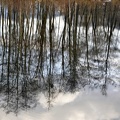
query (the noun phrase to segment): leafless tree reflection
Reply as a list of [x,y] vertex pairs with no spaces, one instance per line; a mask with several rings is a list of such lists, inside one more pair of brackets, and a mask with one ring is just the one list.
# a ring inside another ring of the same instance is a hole
[[96,4],[92,7],[85,3],[77,4],[79,3],[75,2],[63,5],[66,9],[58,7],[50,1],[49,5],[43,2],[35,2],[34,4],[30,2],[31,7],[26,9],[21,6],[22,2],[17,9],[15,3],[8,4],[1,0],[0,7],[0,52],[0,92],[2,101],[0,106],[3,107],[9,112],[13,112],[18,113],[22,108],[23,110],[37,106],[37,95],[40,93],[44,93],[48,101],[48,107],[51,107],[54,100],[60,92],[69,92],[73,93],[87,86],[90,88],[100,88],[103,95],[107,95],[107,84],[113,84],[114,82],[111,77],[109,79],[108,72],[110,67],[110,63],[109,59],[113,52],[117,50],[116,42],[115,37],[113,33],[116,28],[119,32],[120,24],[120,9],[119,5],[113,5],[112,3]]

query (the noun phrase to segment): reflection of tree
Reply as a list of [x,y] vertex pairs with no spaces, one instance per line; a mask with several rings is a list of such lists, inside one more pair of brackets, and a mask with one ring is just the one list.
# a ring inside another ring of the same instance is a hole
[[[118,6],[115,6],[107,4],[103,5],[99,4],[94,6],[94,8],[89,7],[85,4],[80,5],[74,2],[69,5],[71,6],[66,6],[66,10],[61,10],[59,14],[53,3],[47,5],[42,2],[34,5],[30,10],[20,8],[17,10],[10,6],[2,7],[0,12],[1,16],[0,17],[2,33],[1,48],[0,46],[1,52],[0,58],[1,60],[0,67],[1,71],[0,72],[1,75],[0,80],[0,94],[2,95],[3,103],[0,105],[5,108],[9,112],[13,112],[17,113],[21,109],[27,109],[36,106],[37,102],[37,94],[40,92],[44,93],[48,101],[48,107],[50,108],[55,99],[60,92],[71,92],[73,93],[87,86],[95,88],[100,87],[102,94],[106,95],[107,86],[111,83],[108,79],[109,79],[108,73],[109,67],[109,58],[111,54],[112,46],[114,42],[113,32],[118,24],[118,13],[119,9]],[[56,24],[56,17],[62,17],[64,23],[59,22],[58,27]],[[63,26],[62,33],[57,33],[59,30],[62,23]],[[6,9],[9,9],[7,14]],[[101,81],[105,81],[101,84]]]

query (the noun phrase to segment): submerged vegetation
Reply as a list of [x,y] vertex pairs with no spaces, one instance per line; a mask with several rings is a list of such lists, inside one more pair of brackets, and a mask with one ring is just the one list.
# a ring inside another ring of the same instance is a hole
[[114,71],[120,71],[120,66],[116,67],[111,66],[111,62],[114,56],[118,57],[116,54],[120,49],[118,45],[120,42],[120,35],[119,31],[120,27],[120,10],[119,1],[115,0],[111,2],[105,2],[103,5],[103,2],[85,1],[86,2],[80,1],[80,4],[76,1],[67,2],[65,1],[40,1],[29,0],[25,1],[15,0],[1,0],[0,5],[0,64],[0,91],[2,102],[0,107],[4,107],[8,112],[13,112],[17,113],[19,110],[28,108],[35,107],[37,103],[37,95],[42,92],[48,100],[48,107],[50,107],[53,99],[61,92],[71,92],[73,93],[88,86],[91,89],[96,88],[100,88],[103,95],[107,94],[106,90],[108,84],[116,85],[116,80],[118,80],[119,76],[117,77],[110,73],[111,69]]

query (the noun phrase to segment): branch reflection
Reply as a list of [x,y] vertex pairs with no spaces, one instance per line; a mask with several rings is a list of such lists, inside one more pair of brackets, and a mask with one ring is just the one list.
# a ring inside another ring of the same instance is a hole
[[119,34],[120,22],[120,9],[119,5],[114,5],[111,3],[105,3],[104,5],[100,3],[94,5],[94,7],[91,7],[84,3],[78,4],[77,2],[73,2],[69,4],[65,4],[65,9],[61,8],[57,8],[55,4],[52,3],[46,4],[43,2],[28,3],[32,5],[29,9],[25,9],[26,3],[24,7],[20,4],[19,8],[16,8],[16,4],[12,3],[8,4],[2,1],[0,4],[0,59],[0,81],[1,107],[6,109],[7,113],[12,112],[18,113],[21,109],[23,110],[35,107],[37,104],[39,98],[36,96],[40,93],[44,93],[48,101],[48,108],[52,107],[52,101],[57,97],[60,92],[68,92],[75,93],[76,91],[80,91],[80,89],[88,87],[93,89],[96,88],[100,88],[103,95],[107,95],[107,88],[108,84],[115,84],[114,79],[109,77],[110,62],[110,58],[114,53],[114,52],[120,50],[116,44],[119,39],[114,33],[115,29]]

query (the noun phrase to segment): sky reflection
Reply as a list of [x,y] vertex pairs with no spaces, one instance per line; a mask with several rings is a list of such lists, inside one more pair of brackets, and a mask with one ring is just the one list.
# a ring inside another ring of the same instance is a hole
[[107,96],[103,96],[98,89],[92,90],[86,90],[79,93],[71,94],[70,93],[66,94],[59,94],[57,98],[54,101],[54,106],[50,111],[46,108],[45,107],[45,100],[40,98],[40,101],[38,105],[34,110],[24,111],[20,112],[18,116],[14,116],[14,114],[10,113],[12,114],[7,115],[2,111],[0,111],[0,112],[2,115],[0,118],[0,120],[39,120],[37,119],[44,120],[119,120],[120,118],[120,109],[119,105],[120,103],[119,98],[120,100],[120,93],[119,95],[120,89],[119,87],[114,88],[116,87],[109,86],[108,88],[108,92]]

